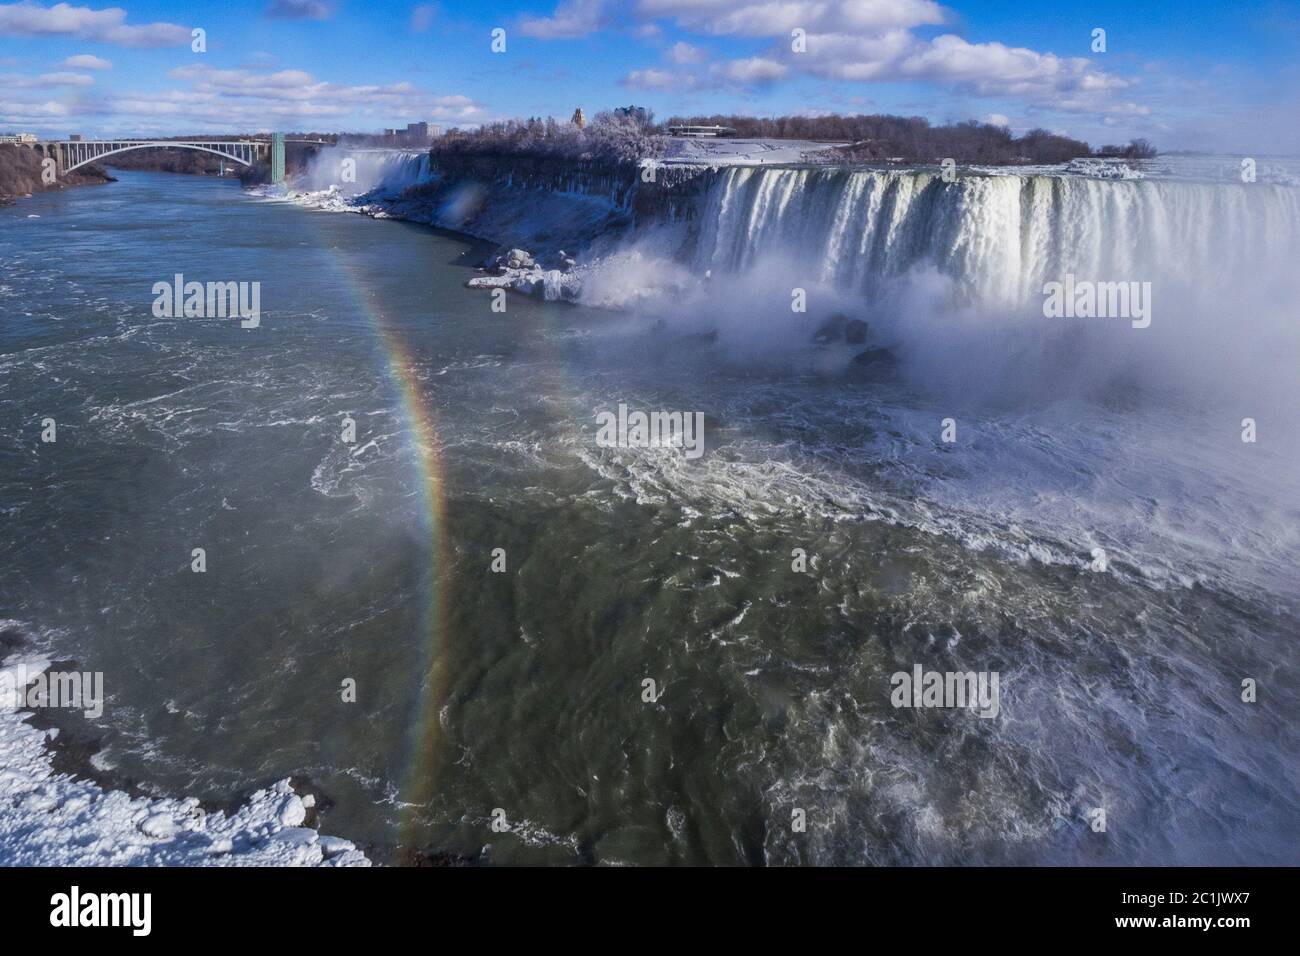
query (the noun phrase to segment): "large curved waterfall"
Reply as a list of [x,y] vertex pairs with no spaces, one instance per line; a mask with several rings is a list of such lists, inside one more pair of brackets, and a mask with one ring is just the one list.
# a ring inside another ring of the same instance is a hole
[[778,257],[807,270],[808,279],[871,295],[886,281],[927,265],[952,278],[968,300],[991,305],[1019,305],[1041,294],[1043,283],[1070,274],[1097,281],[1159,281],[1218,287],[1239,283],[1300,244],[1300,189],[1264,184],[1218,184],[1147,180],[1112,181],[1060,176],[962,175],[949,184],[934,172],[735,167],[721,171],[702,200],[695,263],[699,269],[739,273],[765,260]]
[[[633,310],[684,332],[715,335],[730,354],[765,360],[805,347],[829,316],[844,312],[871,324],[873,346],[889,348],[911,376],[968,389],[972,380],[995,382],[1000,395],[1086,395],[1138,387],[1291,401],[1300,389],[1282,355],[1300,357],[1300,324],[1294,321],[1300,274],[1288,259],[1300,245],[1300,188],[1276,183],[1173,178],[1122,180],[1090,178],[1067,171],[999,174],[961,169],[950,183],[935,169],[886,170],[838,167],[669,165],[647,178],[636,168],[503,157],[430,158],[422,152],[323,150],[307,176],[316,188],[339,185],[345,159],[354,178],[318,201],[354,208],[339,195],[381,202],[388,212],[526,249],[554,264],[572,252],[580,264],[564,281],[563,295],[588,305]],[[1048,283],[1141,289],[1141,313],[1052,319],[1044,307]],[[806,292],[806,316],[790,306],[794,290]],[[558,274],[536,291],[560,298]]]

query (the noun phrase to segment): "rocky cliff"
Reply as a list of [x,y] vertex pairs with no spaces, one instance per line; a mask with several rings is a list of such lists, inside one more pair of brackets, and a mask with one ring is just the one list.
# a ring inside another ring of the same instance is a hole
[[42,179],[41,156],[29,147],[12,144],[0,144],[0,204],[11,202],[16,198],[27,196],[35,192],[72,186],[113,181],[111,176],[95,165],[83,167],[75,172],[61,176],[52,184],[45,184]]

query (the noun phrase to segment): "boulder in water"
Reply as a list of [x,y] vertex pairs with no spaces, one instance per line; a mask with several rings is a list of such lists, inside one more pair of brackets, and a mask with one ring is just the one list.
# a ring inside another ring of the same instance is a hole
[[863,320],[850,317],[842,313],[834,313],[818,328],[813,337],[818,344],[826,344],[842,341],[857,345],[864,344],[867,340],[869,332],[868,323]]
[[480,276],[469,279],[466,283],[466,287],[480,289],[505,289],[530,295],[539,295],[548,301],[577,301],[581,292],[581,277],[577,274],[567,274],[556,270],[544,271],[538,267],[533,269],[508,269],[495,276]]
[[853,357],[853,364],[860,367],[891,366],[896,362],[896,357],[890,349],[876,347],[866,349]]
[[825,344],[840,341],[844,338],[845,327],[849,320],[847,316],[841,313],[835,313],[818,328],[813,337],[818,344]]
[[532,270],[540,268],[535,259],[528,251],[519,248],[513,247],[500,250],[492,255],[487,262],[487,268],[499,274],[511,270]]
[[512,248],[507,252],[504,263],[506,268],[511,269],[531,270],[538,267],[534,258],[531,254],[524,250],[516,248]]

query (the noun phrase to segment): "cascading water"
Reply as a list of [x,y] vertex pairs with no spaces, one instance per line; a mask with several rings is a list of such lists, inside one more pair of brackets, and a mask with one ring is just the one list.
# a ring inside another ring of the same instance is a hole
[[295,179],[295,187],[300,190],[314,192],[337,187],[342,194],[351,196],[375,192],[383,196],[396,196],[409,187],[428,180],[430,171],[428,152],[329,147],[320,151],[301,175]]
[[1233,284],[1296,247],[1300,232],[1300,190],[1268,184],[1221,185],[1170,181],[1106,181],[1062,176],[964,175],[948,184],[935,172],[735,167],[721,173],[704,199],[695,265],[702,270],[740,272],[775,254],[804,267],[812,278],[848,291],[877,294],[885,283],[920,266],[932,267],[952,279],[965,301],[992,306],[1020,306],[1041,295],[1043,283],[1071,274],[1096,281],[1168,280],[1218,286]]

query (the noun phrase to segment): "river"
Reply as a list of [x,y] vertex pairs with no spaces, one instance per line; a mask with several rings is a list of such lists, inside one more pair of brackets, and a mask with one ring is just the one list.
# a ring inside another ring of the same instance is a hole
[[[485,251],[480,243],[422,226],[268,202],[219,179],[120,171],[118,183],[39,195],[0,210],[0,619],[54,655],[103,674],[108,702],[101,720],[59,716],[63,734],[97,745],[92,765],[117,784],[223,802],[285,776],[306,777],[323,796],[322,827],[359,843],[379,862],[410,862],[415,851],[501,863],[1297,863],[1297,709],[1295,473],[1274,449],[1241,461],[1235,416],[1217,437],[1189,427],[1205,409],[1116,399],[1010,409],[942,395],[901,377],[713,353],[706,338],[617,313],[510,295],[504,314],[464,283]],[[708,453],[694,461],[673,448],[600,448],[595,415],[618,407],[704,412]],[[926,669],[1000,673],[1000,714],[892,706],[891,674]],[[261,320],[155,317],[153,285],[185,279],[260,283]],[[941,421],[954,416],[966,455],[940,441]],[[1260,682],[1260,702],[1241,702],[1242,678]]]

